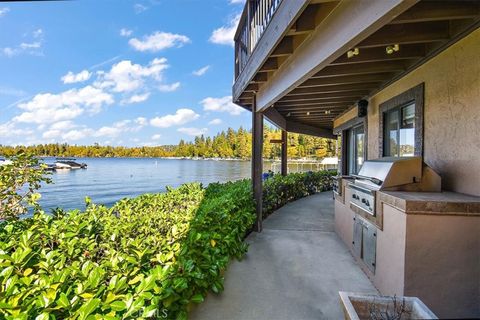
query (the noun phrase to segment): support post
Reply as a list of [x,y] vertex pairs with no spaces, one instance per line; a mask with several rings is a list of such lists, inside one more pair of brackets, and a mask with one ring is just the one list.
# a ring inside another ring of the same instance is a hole
[[263,114],[256,111],[256,96],[253,97],[252,116],[252,179],[254,198],[256,206],[256,220],[254,228],[255,232],[262,232],[262,200],[263,188],[262,184],[263,162]]
[[288,147],[288,133],[286,130],[282,130],[282,137],[281,156],[281,174],[285,177],[288,173],[288,155],[287,151]]

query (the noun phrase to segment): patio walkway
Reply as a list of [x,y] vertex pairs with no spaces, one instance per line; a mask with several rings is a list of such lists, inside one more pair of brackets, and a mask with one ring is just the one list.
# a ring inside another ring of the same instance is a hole
[[333,199],[330,191],[298,200],[283,207],[265,221],[263,233],[253,233],[247,238],[250,245],[248,253],[241,262],[232,261],[225,275],[225,291],[218,295],[210,294],[205,301],[190,312],[190,319],[203,319],[207,320],[224,319],[264,319],[268,320],[293,319],[343,319],[343,314],[339,301],[338,291],[352,291],[370,293],[377,292],[366,276],[359,268],[346,247],[334,231]]

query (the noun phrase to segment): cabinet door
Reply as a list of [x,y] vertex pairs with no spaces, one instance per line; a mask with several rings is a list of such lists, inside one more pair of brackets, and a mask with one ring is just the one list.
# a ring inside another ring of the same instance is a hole
[[361,257],[362,243],[363,224],[362,224],[361,220],[357,217],[354,218],[353,239],[353,250],[354,254],[358,257]]
[[376,256],[376,238],[377,230],[375,226],[369,223],[365,223],[363,227],[363,258],[364,262],[369,269],[375,274]]

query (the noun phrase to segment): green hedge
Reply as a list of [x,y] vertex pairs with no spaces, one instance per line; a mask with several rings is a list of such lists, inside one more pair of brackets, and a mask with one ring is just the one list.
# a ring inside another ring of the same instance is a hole
[[333,177],[337,173],[333,171],[320,171],[318,172],[292,173],[286,176],[276,175],[266,180],[263,185],[263,217],[265,218],[277,209],[290,202],[315,193],[332,189]]
[[[110,208],[89,203],[85,212],[57,210],[52,216],[39,211],[31,218],[3,221],[0,226],[0,319],[68,319],[186,318],[190,304],[202,302],[208,291],[219,292],[223,289],[223,272],[231,258],[241,258],[248,248],[243,239],[252,226],[255,218],[250,179],[221,184],[216,183],[204,188],[199,184],[187,184],[160,194],[146,194],[133,199],[123,199]],[[279,175],[267,180],[264,185],[265,216],[285,203],[331,187],[331,173],[292,174],[284,177]]]
[[205,190],[198,184],[188,184],[163,194],[147,195],[121,201],[111,208],[90,204],[85,212],[74,211],[66,213],[58,210],[54,216],[38,213],[32,218],[2,223],[0,234],[0,312],[6,319],[58,319],[73,318],[77,319],[160,318],[186,318],[188,304],[201,301],[208,290],[217,292],[222,289],[222,273],[231,257],[241,257],[247,248],[242,240],[254,220],[251,190],[248,180],[234,183],[212,184]]

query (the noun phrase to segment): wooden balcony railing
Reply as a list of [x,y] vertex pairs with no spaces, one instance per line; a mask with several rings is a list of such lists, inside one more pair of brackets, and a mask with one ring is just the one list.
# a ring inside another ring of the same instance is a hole
[[267,27],[278,7],[283,0],[247,0],[238,25],[234,40],[235,40],[235,78],[237,78],[244,68],[250,56]]

